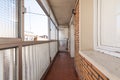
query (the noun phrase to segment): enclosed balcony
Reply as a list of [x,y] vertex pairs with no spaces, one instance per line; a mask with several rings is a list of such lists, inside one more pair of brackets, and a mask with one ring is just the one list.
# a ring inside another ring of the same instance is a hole
[[120,80],[120,40],[120,0],[0,0],[0,80]]

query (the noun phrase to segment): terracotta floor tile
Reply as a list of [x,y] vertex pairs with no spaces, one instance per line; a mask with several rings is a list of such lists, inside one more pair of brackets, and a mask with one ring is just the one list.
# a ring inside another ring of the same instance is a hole
[[73,59],[71,59],[69,53],[66,53],[62,52],[58,54],[55,61],[52,66],[50,70],[45,78],[45,80],[78,80],[76,73],[74,68]]

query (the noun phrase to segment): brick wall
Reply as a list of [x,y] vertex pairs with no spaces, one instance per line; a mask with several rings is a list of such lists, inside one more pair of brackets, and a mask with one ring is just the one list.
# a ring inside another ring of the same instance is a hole
[[[76,71],[80,80],[110,80],[104,75],[93,65],[85,58],[79,54],[79,49],[81,49],[81,47],[85,48],[86,49],[91,49],[92,47],[92,45],[88,46],[90,45],[85,46],[85,47],[83,46],[81,46],[83,42],[87,44],[87,41],[84,41],[84,40],[89,38],[84,38],[82,37],[83,40],[81,44],[81,36],[79,35],[80,33],[85,35],[84,36],[88,35],[88,34],[85,33],[88,32],[89,32],[89,36],[90,36],[91,40],[92,41],[88,44],[93,44],[92,36],[91,36],[93,32],[92,30],[91,30],[93,25],[80,25],[79,20],[81,17],[81,22],[86,23],[84,24],[94,23],[90,20],[92,20],[92,14],[93,16],[92,10],[92,6],[91,8],[92,4],[92,0],[83,0],[81,1],[82,5],[81,3],[82,8],[85,8],[81,10],[81,14],[85,14],[81,16],[79,16],[79,7],[80,5],[78,1],[78,4],[75,10],[76,13],[74,17],[75,29],[75,36],[74,34],[75,38],[75,56],[74,60]],[[87,27],[88,31],[84,32],[84,30],[86,30]],[[83,5],[88,3],[86,3],[86,2],[90,3],[87,5]],[[80,31],[78,30],[81,30],[81,33]],[[83,30],[84,33],[82,33]],[[89,15],[88,13],[89,11]],[[84,26],[84,29],[83,28]]]
[[74,17],[75,29],[74,27],[75,31],[74,35],[75,39],[75,56],[74,60],[76,71],[78,75],[78,76],[80,80],[80,73],[79,75],[80,70],[79,65],[79,1],[75,10],[75,14],[76,13]]
[[[75,10],[75,14],[76,12],[75,17],[75,53],[78,53],[79,51],[79,4],[77,4],[77,6]],[[78,1],[78,3],[79,3],[79,2]]]

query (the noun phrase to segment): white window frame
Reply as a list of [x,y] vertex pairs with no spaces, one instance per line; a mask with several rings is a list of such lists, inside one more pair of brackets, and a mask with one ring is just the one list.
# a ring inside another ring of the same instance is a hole
[[94,40],[93,38],[94,42],[94,50],[96,50],[104,53],[107,54],[117,57],[119,57],[120,59],[120,47],[116,47],[112,46],[104,45],[101,43],[101,29],[99,28],[101,28],[100,24],[101,26],[100,20],[101,22],[100,17],[101,19],[100,15],[101,16],[100,12],[101,8],[100,4],[101,5],[100,1],[102,0],[94,0],[93,2],[94,6],[93,4],[94,11],[93,9],[94,13],[93,11],[94,15],[93,17],[94,21],[94,30],[93,35],[94,33]]

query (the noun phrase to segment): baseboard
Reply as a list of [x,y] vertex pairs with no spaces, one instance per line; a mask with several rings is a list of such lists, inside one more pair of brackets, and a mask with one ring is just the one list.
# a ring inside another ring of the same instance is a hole
[[51,60],[51,62],[47,69],[40,80],[44,80],[47,74],[49,73],[50,69],[55,61],[56,58],[59,52],[60,51],[58,51],[55,56],[53,60],[52,62]]

